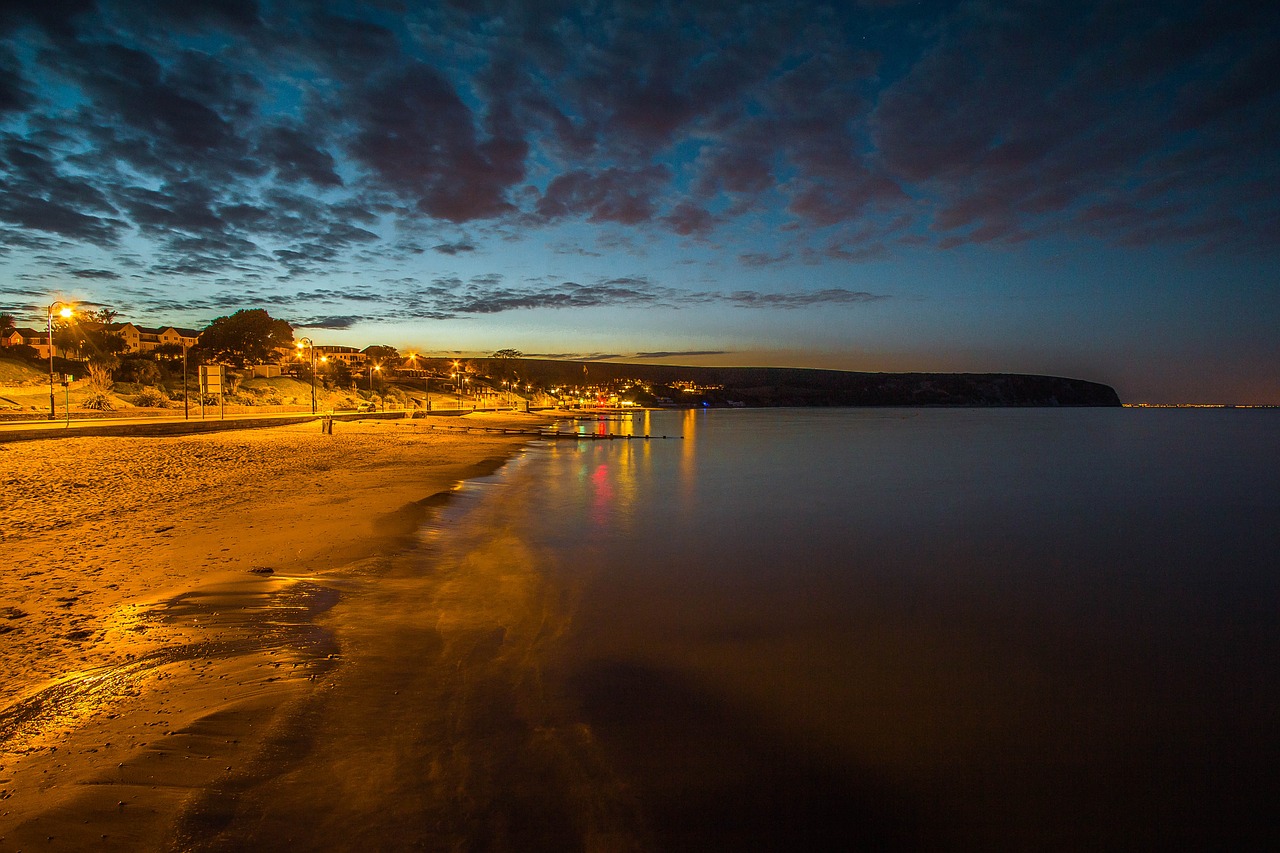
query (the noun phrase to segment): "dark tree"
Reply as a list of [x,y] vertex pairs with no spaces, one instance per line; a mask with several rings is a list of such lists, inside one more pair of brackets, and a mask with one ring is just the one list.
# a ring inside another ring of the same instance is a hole
[[114,370],[119,362],[119,355],[127,349],[128,343],[108,326],[116,319],[117,313],[107,307],[94,311],[80,310],[65,320],[54,318],[54,342],[59,349],[65,352],[73,352],[79,358]]
[[213,360],[227,362],[236,367],[244,367],[249,364],[258,364],[278,360],[277,349],[289,349],[293,343],[293,329],[287,322],[273,318],[263,309],[243,309],[228,317],[218,317],[202,332],[200,339],[200,348]]
[[343,360],[332,359],[321,367],[322,372],[327,373],[327,377],[334,387],[341,388],[350,388],[355,386],[354,376],[349,365]]
[[385,368],[392,368],[400,365],[403,360],[395,347],[379,345],[372,345],[364,349],[363,353],[368,360]]

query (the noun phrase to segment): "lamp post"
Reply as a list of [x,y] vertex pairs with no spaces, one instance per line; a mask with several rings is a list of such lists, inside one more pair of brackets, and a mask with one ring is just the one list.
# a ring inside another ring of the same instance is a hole
[[371,362],[369,372],[369,390],[372,397],[374,390],[374,385],[373,376],[375,371],[381,372],[381,366]]
[[310,353],[311,377],[311,405],[313,414],[317,413],[316,382],[316,375],[315,354],[313,341],[308,337],[301,337],[296,345],[300,351],[305,347]]
[[[423,370],[424,374],[425,407],[428,412],[431,410],[430,394],[430,373],[424,366]],[[412,353],[408,356],[413,363],[416,370],[418,366],[417,357],[417,353]]]
[[50,421],[56,418],[53,371],[53,356],[54,352],[52,336],[52,324],[56,309],[59,316],[65,319],[73,316],[74,312],[72,304],[56,301],[48,306],[48,335],[49,357],[49,385],[50,407]]
[[184,410],[184,419],[189,419],[189,394],[187,362],[188,354],[188,344],[184,335],[182,342],[183,352],[183,388]]

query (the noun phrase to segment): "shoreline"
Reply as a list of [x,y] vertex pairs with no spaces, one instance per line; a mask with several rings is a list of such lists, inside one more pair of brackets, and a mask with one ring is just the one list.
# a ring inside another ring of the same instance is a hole
[[[328,673],[341,664],[342,652],[320,618],[362,575],[376,576],[410,545],[420,522],[466,480],[494,472],[529,442],[528,436],[434,432],[420,420],[348,423],[334,435],[322,435],[317,423],[165,438],[77,437],[0,446],[5,504],[0,549],[6,569],[0,579],[0,847],[19,849],[154,849],[169,845],[184,809],[213,787],[222,786],[270,742],[272,728],[298,703],[324,689]],[[505,414],[466,416],[478,426],[535,425],[550,418]]]

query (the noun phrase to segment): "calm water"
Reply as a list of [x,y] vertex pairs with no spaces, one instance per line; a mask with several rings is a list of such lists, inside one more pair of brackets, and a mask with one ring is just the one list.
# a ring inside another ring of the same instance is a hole
[[1280,412],[1153,410],[772,410],[657,413],[578,427],[590,431],[682,436],[681,440],[560,442],[534,450],[485,487],[496,499],[447,511],[433,533],[433,557],[499,536],[507,543],[497,559],[516,559],[546,585],[539,594],[556,627],[537,654],[543,700],[563,703],[557,714],[582,723],[637,822],[636,837],[650,849],[1127,849],[1243,842],[1277,834],[1280,601]]
[[534,851],[1101,850],[1278,849],[1280,598],[1280,411],[1058,410],[742,410],[657,414],[581,425],[580,429],[683,437],[664,441],[557,441],[535,448],[434,515],[407,553],[354,565],[337,579],[342,601],[323,617],[342,659],[236,787],[206,793],[182,827],[183,849],[229,851],[271,849]]

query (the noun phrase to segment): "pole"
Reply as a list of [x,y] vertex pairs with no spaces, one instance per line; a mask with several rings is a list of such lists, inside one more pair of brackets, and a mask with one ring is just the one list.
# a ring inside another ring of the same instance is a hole
[[48,319],[49,377],[50,419],[52,422],[56,417],[54,392],[53,369],[53,352],[52,327],[53,311],[57,303],[54,303],[49,306],[48,313]]
[[184,337],[183,344],[183,387],[184,409],[184,420],[189,419],[189,394],[188,371],[187,345]]

